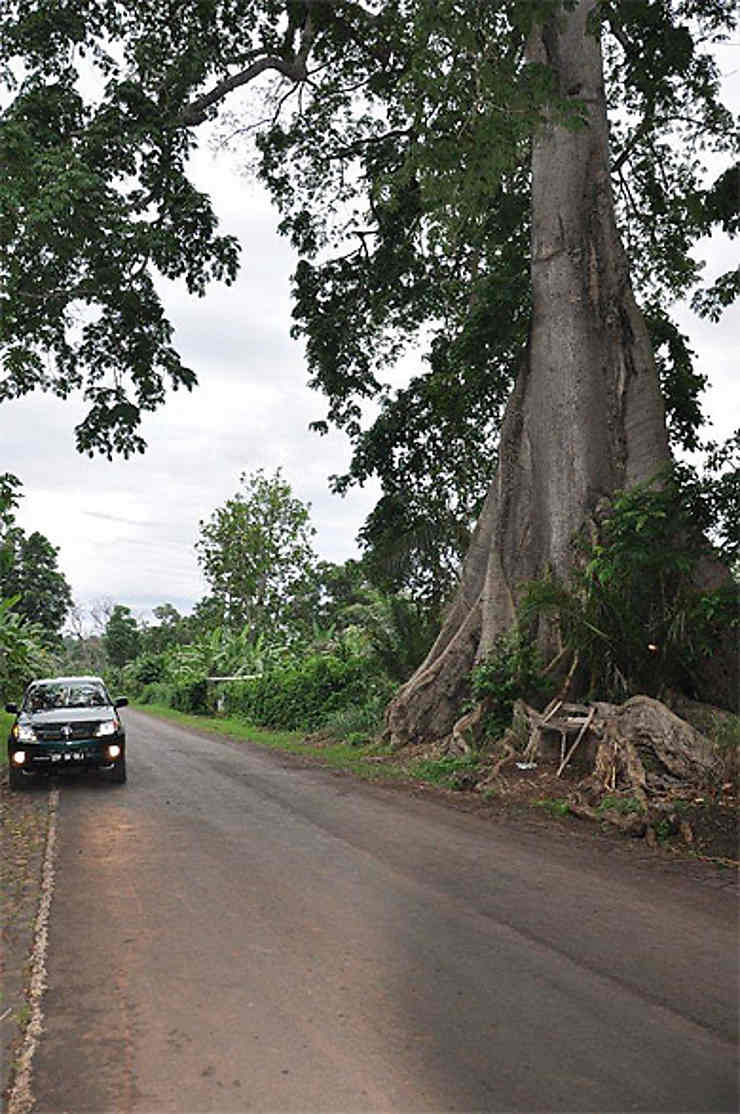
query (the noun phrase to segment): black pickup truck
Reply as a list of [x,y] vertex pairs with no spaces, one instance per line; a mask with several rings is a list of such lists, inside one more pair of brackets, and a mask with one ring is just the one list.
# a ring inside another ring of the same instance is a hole
[[94,676],[41,678],[29,684],[20,707],[12,702],[5,705],[7,711],[16,715],[8,740],[8,763],[10,788],[20,789],[37,775],[54,775],[73,770],[90,769],[105,771],[109,780],[120,783],[126,781],[126,743],[125,730],[117,710],[128,703],[126,698],[112,700],[102,679]]

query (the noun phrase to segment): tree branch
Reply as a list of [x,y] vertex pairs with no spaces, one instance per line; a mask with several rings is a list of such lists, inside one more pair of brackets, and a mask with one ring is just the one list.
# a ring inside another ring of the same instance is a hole
[[299,49],[291,61],[274,55],[267,55],[257,60],[245,69],[219,82],[214,88],[186,106],[176,119],[176,125],[182,127],[198,126],[208,118],[208,110],[222,100],[232,91],[247,84],[264,72],[274,70],[297,85],[307,80],[307,61],[315,36],[315,27],[309,13],[302,31]]
[[640,142],[654,125],[654,121],[652,117],[645,116],[638,127],[633,131],[631,136],[620,153],[612,162],[611,169],[613,173],[618,173]]
[[264,72],[271,69],[280,73],[296,84],[305,79],[305,64],[301,70],[296,64],[274,56],[266,56],[239,73],[221,81],[210,91],[186,106],[176,119],[176,126],[187,127],[201,125],[208,117],[208,109],[215,105],[231,92],[240,87],[247,84]]

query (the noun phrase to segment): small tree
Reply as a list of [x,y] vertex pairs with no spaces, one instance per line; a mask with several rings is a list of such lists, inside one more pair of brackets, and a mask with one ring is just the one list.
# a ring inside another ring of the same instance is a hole
[[104,642],[107,659],[112,666],[119,668],[136,657],[139,649],[140,636],[136,620],[129,607],[122,605],[115,605],[106,625],[104,637]]
[[150,654],[160,654],[169,648],[182,643],[188,640],[188,623],[174,606],[169,603],[163,603],[153,608],[152,612],[157,624],[143,627],[140,633],[141,637],[140,642],[142,652]]
[[16,565],[16,549],[18,537],[22,532],[15,524],[14,512],[19,500],[21,483],[14,475],[7,473],[0,476],[0,693],[3,699],[18,697],[27,683],[34,677],[53,670],[53,660],[44,645],[46,631],[37,623],[31,621],[21,612],[22,596],[15,587],[9,583]]
[[13,596],[19,597],[13,608],[27,620],[40,626],[47,636],[57,637],[72,606],[72,599],[69,584],[57,564],[58,549],[43,535],[36,531],[27,536],[21,528],[15,526],[7,531],[6,541],[7,566],[0,574],[0,595],[6,598]]
[[242,489],[213,513],[209,522],[200,522],[200,537],[196,544],[198,559],[209,584],[212,598],[221,606],[224,622],[231,627],[248,626],[253,637],[267,627],[278,629],[290,626],[305,594],[304,586],[311,577],[316,560],[311,541],[315,531],[309,520],[310,508],[293,496],[290,486],[282,477],[280,469],[270,478],[259,468],[254,474],[240,476]]
[[54,671],[54,659],[43,644],[43,632],[37,624],[30,623],[12,609],[15,597],[0,600],[0,697],[5,700],[19,697],[25,686],[34,678]]

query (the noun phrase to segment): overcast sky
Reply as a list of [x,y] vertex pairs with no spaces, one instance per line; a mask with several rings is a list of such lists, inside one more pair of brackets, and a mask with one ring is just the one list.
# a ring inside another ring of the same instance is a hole
[[[308,431],[309,422],[325,416],[326,399],[308,388],[302,346],[290,338],[289,278],[295,262],[289,245],[276,234],[277,216],[257,184],[238,175],[231,158],[201,150],[195,158],[196,183],[211,193],[224,232],[237,235],[242,245],[242,270],[234,286],[212,285],[205,299],[190,298],[181,284],[161,282],[166,309],[176,329],[175,344],[185,364],[197,371],[200,385],[192,392],[173,393],[158,414],[146,416],[143,432],[149,446],[145,456],[110,462],[75,452],[73,428],[85,413],[81,402],[34,395],[0,406],[0,432],[4,452],[0,471],[12,471],[22,480],[24,496],[17,517],[25,531],[40,530],[59,548],[59,565],[70,583],[75,600],[84,607],[103,596],[128,605],[142,618],[164,601],[185,612],[207,591],[193,552],[199,523],[237,491],[240,474],[262,467],[270,474],[280,466],[296,497],[311,505],[319,556],[339,562],[357,554],[355,536],[379,494],[374,485],[339,498],[329,491],[328,476],[347,470],[350,445],[339,432],[322,437]],[[704,404],[719,440],[740,426],[739,349],[740,307],[735,307],[716,325],[701,321],[686,308],[679,310],[679,324],[690,337],[702,371],[712,380]],[[709,247],[708,279],[736,264],[737,248],[717,239]],[[740,78],[731,70],[740,64],[740,50],[727,49],[720,55],[736,112],[740,107]]]
[[215,159],[205,151],[197,158],[197,178],[212,194],[225,231],[236,234],[243,246],[241,276],[233,286],[213,285],[205,299],[192,299],[180,283],[161,282],[166,310],[176,328],[175,343],[185,363],[197,371],[200,385],[193,391],[172,392],[161,411],[144,419],[147,454],[123,460],[90,459],[75,452],[73,428],[84,412],[82,403],[36,395],[1,406],[0,427],[4,449],[3,468],[20,476],[25,496],[17,516],[25,530],[39,529],[60,549],[59,563],[71,585],[74,598],[84,605],[103,595],[143,613],[165,600],[186,611],[205,591],[193,550],[199,524],[238,489],[240,474],[262,467],[271,475],[279,465],[298,498],[311,505],[319,556],[340,562],[357,553],[354,537],[377,496],[367,488],[342,500],[328,492],[328,475],[345,470],[349,459],[346,439],[337,433],[322,437],[308,431],[309,422],[325,416],[325,400],[307,388],[302,346],[290,339],[289,277],[295,263],[289,247],[275,232],[276,216],[260,189],[235,173],[226,157]]

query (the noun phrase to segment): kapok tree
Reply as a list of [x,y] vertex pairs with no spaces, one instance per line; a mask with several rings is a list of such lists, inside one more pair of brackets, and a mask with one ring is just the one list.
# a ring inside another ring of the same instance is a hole
[[[567,582],[576,560],[575,541],[587,526],[598,534],[599,520],[615,491],[662,481],[670,462],[664,404],[649,335],[631,289],[627,261],[617,229],[611,182],[609,136],[599,33],[589,21],[597,8],[593,0],[583,0],[573,7],[563,7],[533,31],[529,55],[552,69],[560,96],[577,98],[583,112],[579,127],[548,119],[533,133],[531,169],[531,323],[525,355],[502,424],[498,464],[463,567],[460,584],[442,630],[426,661],[397,695],[388,711],[388,727],[393,743],[440,738],[452,731],[468,688],[470,669],[492,650],[497,638],[515,624],[518,604],[528,582],[547,574]],[[737,701],[738,670],[732,644],[696,686],[729,707]],[[538,632],[546,660],[556,657],[563,648],[556,624]],[[715,568],[716,584],[724,574]]]
[[[711,61],[695,49],[692,20],[713,37],[734,24],[728,1],[605,2],[406,0],[399,4],[278,0],[165,4],[138,0],[124,8],[99,0],[13,0],[3,18],[4,77],[14,89],[0,138],[9,180],[0,195],[0,217],[8,249],[3,255],[5,370],[0,399],[40,388],[63,394],[83,386],[92,406],[77,435],[81,449],[138,450],[140,412],[160,404],[167,382],[192,386],[193,374],[180,365],[152,278],[157,270],[202,294],[209,279],[234,277],[237,245],[218,234],[209,201],[187,181],[187,161],[198,128],[215,118],[237,90],[277,74],[268,117],[255,125],[263,175],[283,215],[282,227],[302,256],[295,277],[297,330],[306,336],[312,381],[330,400],[328,419],[348,431],[357,449],[351,480],[379,470],[396,509],[407,512],[409,491],[424,484],[431,518],[451,508],[440,492],[455,487],[450,533],[471,514],[488,473],[501,407],[519,368],[500,438],[498,471],[479,518],[455,602],[431,656],[389,709],[389,727],[396,741],[446,735],[458,714],[470,669],[511,624],[522,584],[547,570],[567,576],[573,537],[617,489],[653,479],[669,458],[663,402],[687,443],[698,420],[696,376],[655,367],[646,330],[631,293],[609,185],[610,171],[625,176],[632,267],[651,297],[651,327],[676,340],[665,316],[666,294],[685,293],[697,277],[687,247],[716,221],[736,229],[731,172],[713,189],[701,189],[691,158],[674,160],[665,136],[681,117],[694,142],[731,147]],[[621,105],[634,124],[610,159],[598,24],[624,54]],[[426,327],[432,332],[430,367],[394,404],[380,370],[394,361],[405,339]],[[363,436],[362,401],[380,396],[386,420],[378,438]],[[702,303],[711,310],[730,301],[736,280],[726,275]],[[732,683],[725,675],[707,685],[723,702]],[[538,635],[542,649],[557,649],[557,633]],[[81,80],[80,58],[98,81]]]

